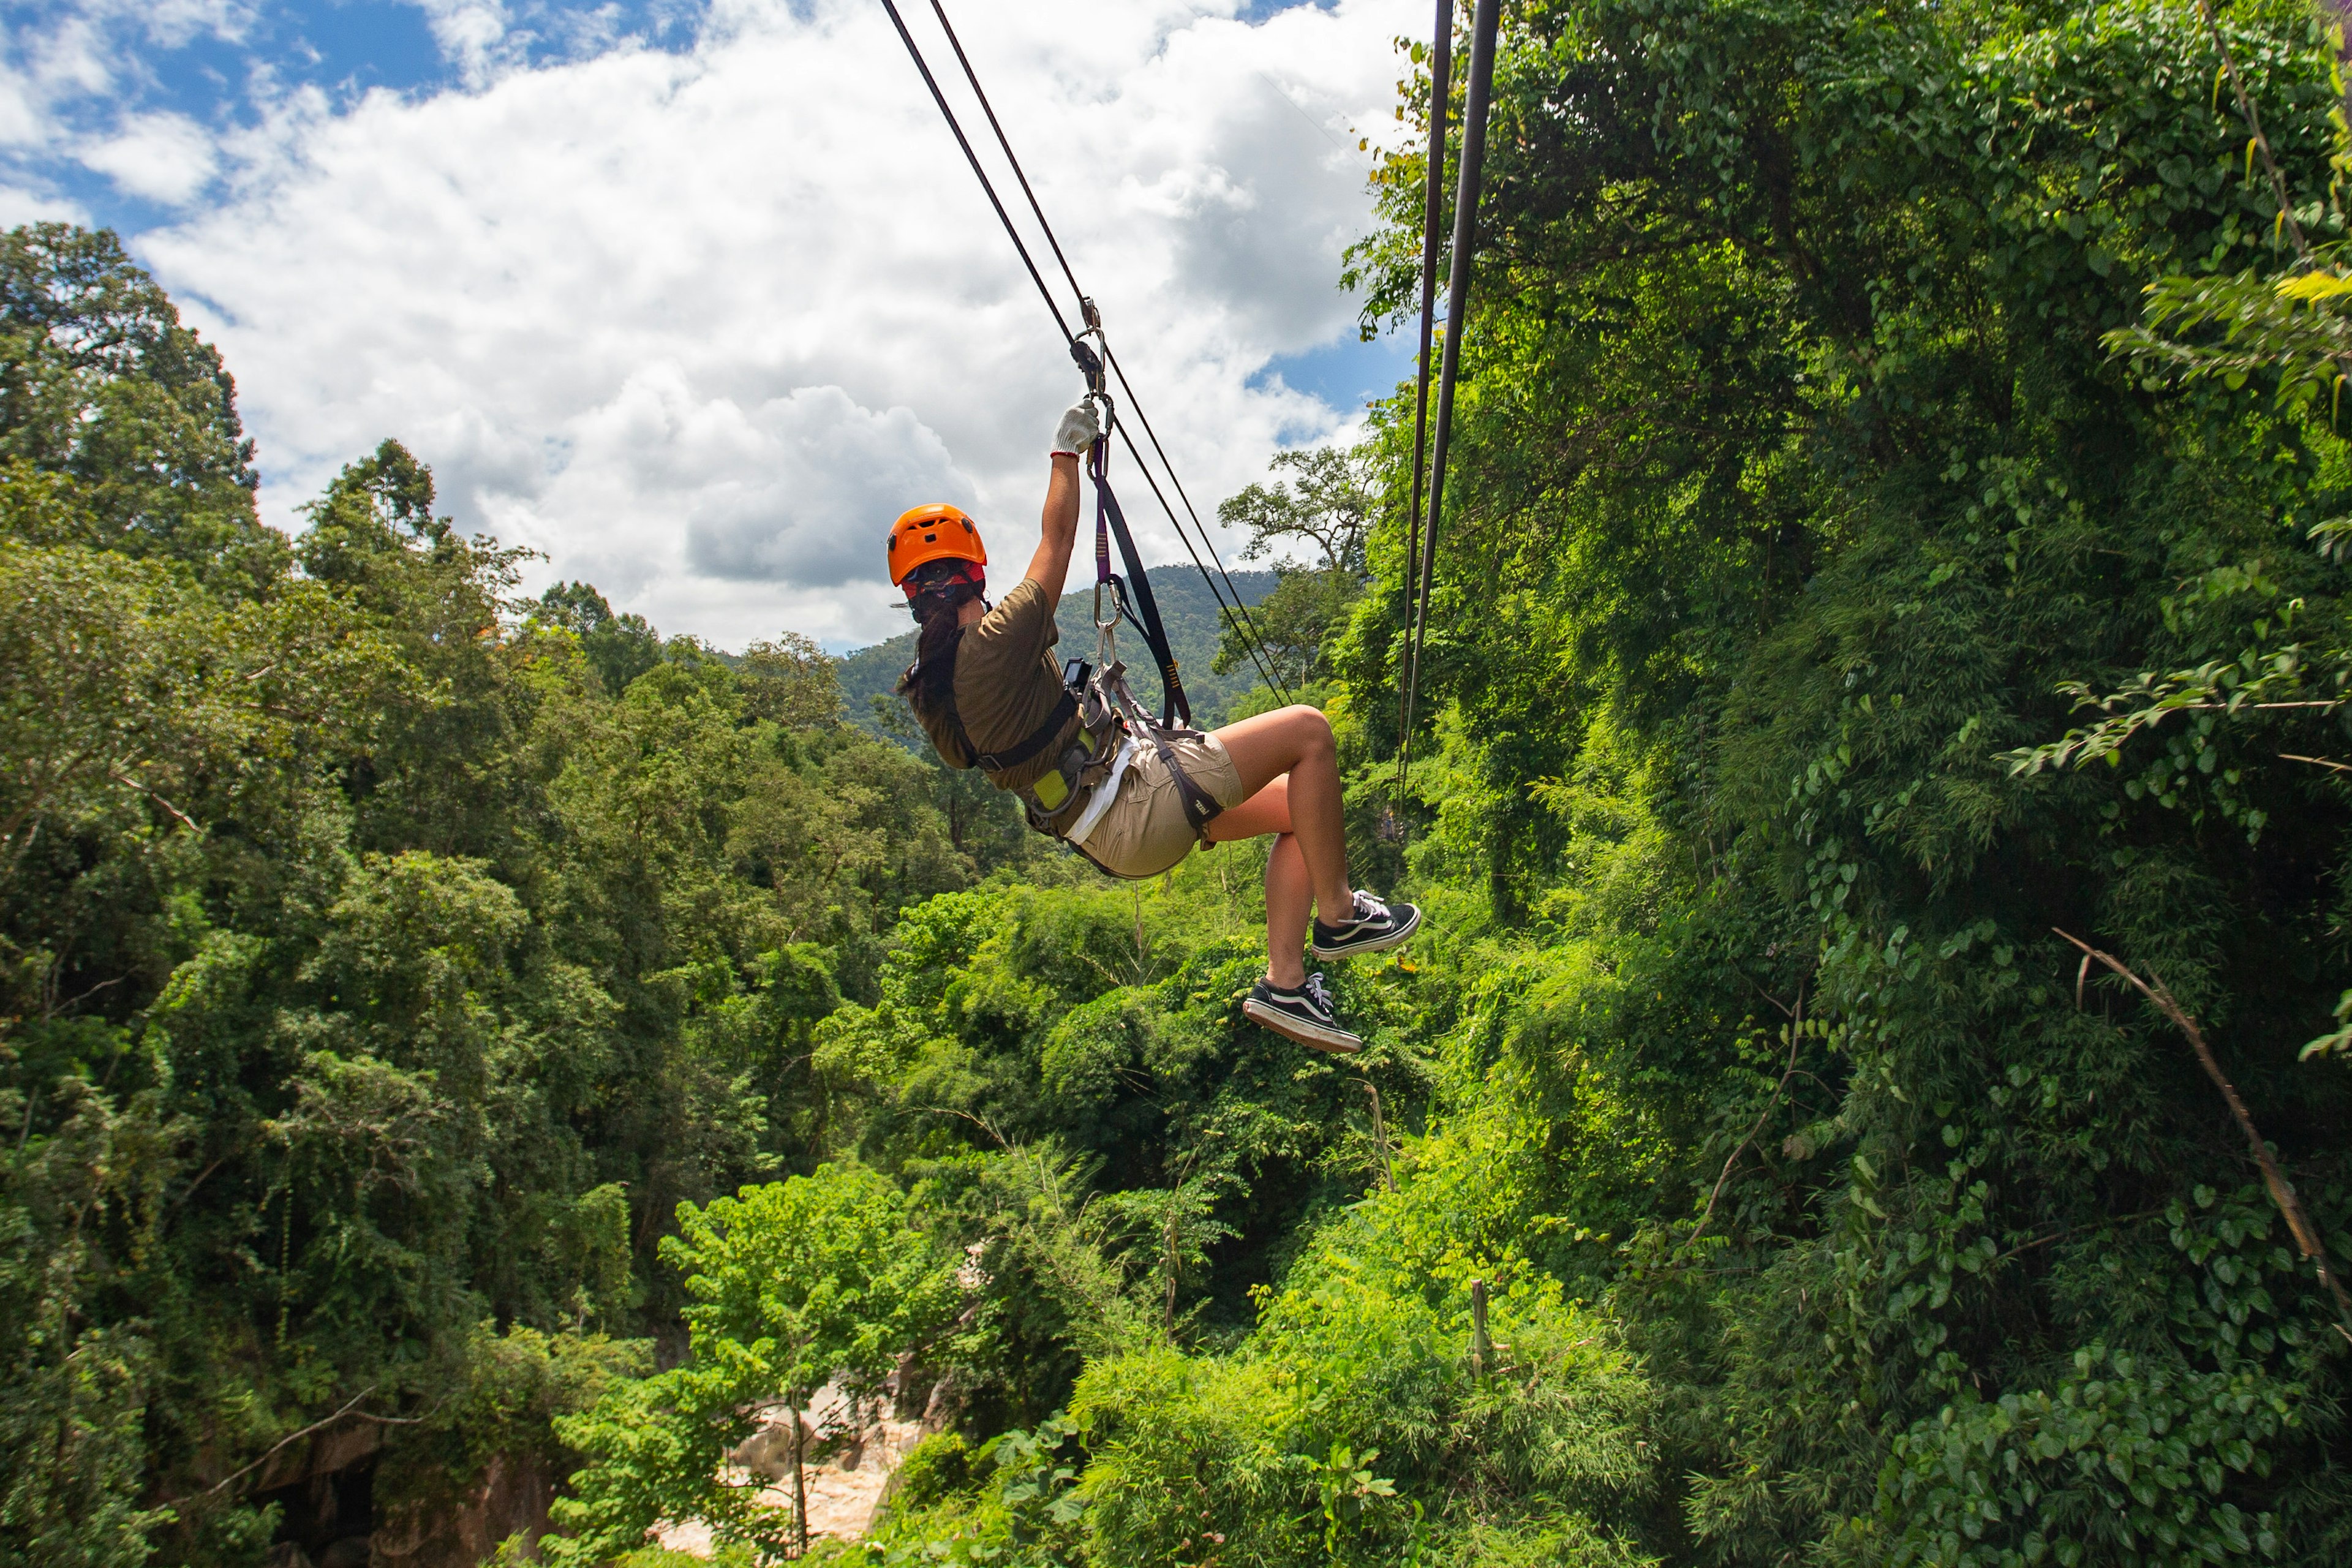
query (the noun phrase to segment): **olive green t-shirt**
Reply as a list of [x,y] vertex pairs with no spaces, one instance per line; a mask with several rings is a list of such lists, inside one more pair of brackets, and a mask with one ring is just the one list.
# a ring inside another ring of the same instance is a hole
[[[1063,695],[1059,668],[1050,650],[1058,640],[1058,630],[1042,585],[1025,577],[981,619],[963,630],[956,650],[953,686],[955,705],[971,745],[983,754],[1011,750],[1045,724]],[[1050,772],[1080,727],[1075,711],[1054,742],[1012,769],[986,774],[996,788],[1017,791]],[[942,759],[953,764],[969,761],[943,715],[929,713],[917,704],[916,713]]]

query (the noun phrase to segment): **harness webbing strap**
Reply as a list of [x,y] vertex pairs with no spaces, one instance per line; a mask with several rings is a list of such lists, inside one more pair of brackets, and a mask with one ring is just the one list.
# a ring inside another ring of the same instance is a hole
[[1188,822],[1197,838],[1206,842],[1206,830],[1210,822],[1224,809],[1192,779],[1176,759],[1167,739],[1167,732],[1160,726],[1148,724],[1144,727],[1177,788],[1179,798]]
[[[957,765],[992,773],[1003,772],[1032,760],[1050,745],[1077,711],[1077,700],[1067,689],[1039,727],[1013,746],[996,752],[982,753],[972,742],[954,701],[952,669],[946,683],[948,697],[944,715],[959,746],[968,761]],[[951,667],[961,641],[961,628],[945,654]],[[919,662],[908,672],[911,675],[920,668]]]
[[[1066,689],[1040,728],[1012,748],[995,753],[979,753],[973,750],[967,732],[959,735],[967,753],[972,757],[971,765],[991,773],[1007,771],[1034,758],[1058,737],[1063,728],[1077,711],[1076,699]],[[960,713],[956,718],[957,729],[962,731]]]
[[1089,474],[1096,490],[1097,530],[1096,552],[1098,584],[1112,581],[1108,545],[1115,537],[1126,571],[1126,584],[1132,593],[1139,628],[1160,676],[1163,689],[1162,723],[1192,724],[1192,713],[1179,676],[1178,663],[1161,621],[1149,579],[1118,500],[1108,482],[1107,473],[1108,435],[1096,440],[1089,454]]

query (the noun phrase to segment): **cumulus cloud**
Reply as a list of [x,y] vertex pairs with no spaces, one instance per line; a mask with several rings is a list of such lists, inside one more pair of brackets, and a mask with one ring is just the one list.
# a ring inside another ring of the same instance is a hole
[[0,229],[41,221],[57,221],[85,224],[89,221],[87,214],[78,204],[42,193],[0,183]]
[[79,163],[106,175],[126,193],[170,205],[180,205],[194,198],[211,182],[218,163],[213,137],[205,128],[183,113],[155,112],[127,118],[112,134],[83,145],[75,155]]
[[510,20],[500,0],[411,0],[425,17],[442,56],[456,65],[469,84],[478,86],[488,79],[495,69],[514,60],[517,40],[509,37]]
[[[716,0],[693,46],[673,55],[626,44],[553,64],[487,66],[474,86],[421,97],[377,92],[341,105],[303,90],[274,102],[257,127],[223,139],[225,201],[132,243],[226,353],[263,458],[265,510],[281,522],[345,460],[395,435],[436,466],[446,504],[462,521],[544,551],[546,574],[587,577],[665,627],[734,645],[789,626],[842,644],[898,630],[879,561],[881,530],[903,506],[940,499],[969,505],[1024,556],[1056,416],[1081,388],[1050,322],[879,8],[861,0]],[[1398,65],[1391,40],[1423,24],[1419,0],[1353,0],[1287,10],[1255,26],[1166,0],[1106,6],[1081,0],[965,0],[957,24],[1075,264],[1196,499],[1205,504],[1258,476],[1276,441],[1339,432],[1347,416],[1259,374],[1271,359],[1341,340],[1354,308],[1334,287],[1340,249],[1370,222],[1355,127],[1386,123]],[[446,0],[449,26],[475,26],[492,65],[512,29],[499,5]],[[1134,476],[1128,508],[1156,560],[1181,553]],[[934,69],[953,62],[933,33]]]
[[234,44],[254,22],[254,6],[246,0],[18,0],[0,37],[0,148],[36,153],[63,145],[116,163],[132,163],[144,151],[148,166],[176,153],[180,170],[188,168],[186,138],[176,146],[143,149],[134,142],[113,147],[122,138],[79,135],[91,112],[113,120],[149,75],[133,42],[175,50],[204,36]]
[[832,588],[874,574],[872,529],[857,525],[899,511],[912,497],[974,504],[973,488],[955,468],[944,443],[906,407],[877,412],[860,407],[837,385],[800,389],[747,412],[722,401],[689,410],[694,427],[669,429],[657,449],[646,453],[671,486],[692,496],[684,516],[688,564],[712,576]]

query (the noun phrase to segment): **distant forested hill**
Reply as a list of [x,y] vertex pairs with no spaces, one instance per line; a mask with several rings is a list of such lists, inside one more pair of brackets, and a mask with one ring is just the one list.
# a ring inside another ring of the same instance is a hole
[[[1222,676],[1212,672],[1221,630],[1216,603],[1202,575],[1188,563],[1154,569],[1150,581],[1198,722],[1207,728],[1222,722],[1228,706],[1257,682],[1255,671],[1244,668]],[[914,655],[916,630],[910,626],[906,632],[885,642],[852,652],[839,662],[838,681],[852,721],[879,733],[870,710],[871,697],[890,691]],[[1095,639],[1087,626],[1091,588],[1075,585],[1061,605],[1059,618],[1064,656],[1091,656]],[[1161,698],[1160,683],[1138,635],[1123,627],[1119,651],[1130,668],[1130,682],[1139,699],[1157,712]],[[1255,606],[1274,590],[1277,576],[1273,571],[1239,571],[1231,574],[1244,604]]]

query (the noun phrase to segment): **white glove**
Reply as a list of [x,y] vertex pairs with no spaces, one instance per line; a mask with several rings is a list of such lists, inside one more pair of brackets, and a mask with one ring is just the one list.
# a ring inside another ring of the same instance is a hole
[[1090,401],[1082,401],[1075,405],[1063,415],[1054,438],[1052,455],[1074,455],[1083,462],[1101,432],[1096,408]]

